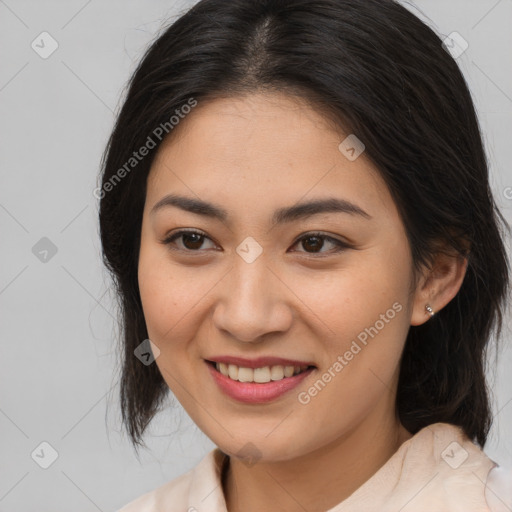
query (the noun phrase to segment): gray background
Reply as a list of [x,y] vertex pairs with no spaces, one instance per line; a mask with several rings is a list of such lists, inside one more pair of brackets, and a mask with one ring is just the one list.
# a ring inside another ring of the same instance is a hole
[[[0,226],[2,254],[0,273],[0,322],[2,341],[0,404],[0,512],[73,510],[77,512],[112,511],[136,497],[191,469],[214,446],[191,422],[178,404],[157,417],[146,439],[151,450],[143,453],[139,464],[125,435],[121,435],[117,394],[119,374],[116,365],[116,312],[109,281],[101,263],[97,223],[97,201],[92,192],[97,185],[99,162],[125,84],[148,43],[168,21],[194,3],[161,1],[56,1],[0,0],[0,94],[1,152]],[[470,85],[480,117],[491,168],[493,190],[507,220],[512,223],[511,129],[512,125],[512,78],[510,60],[512,44],[512,0],[421,0],[407,6],[444,37],[456,30],[469,42],[469,49],[457,60]],[[486,451],[495,460],[512,467],[512,350],[510,346],[512,323],[508,316],[507,346],[500,355],[497,374],[490,374],[494,395],[495,423]],[[30,46],[43,30],[49,32],[59,45],[52,55],[44,60]],[[38,243],[48,250],[48,241],[38,242],[45,236],[58,250],[43,262],[32,249]],[[38,464],[49,463],[52,451],[39,443],[48,442],[59,456],[47,470]]]

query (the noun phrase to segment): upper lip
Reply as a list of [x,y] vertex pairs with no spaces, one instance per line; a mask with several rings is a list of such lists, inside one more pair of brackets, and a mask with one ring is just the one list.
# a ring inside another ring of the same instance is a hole
[[214,356],[206,360],[216,363],[232,364],[240,367],[251,368],[260,368],[268,366],[275,366],[279,365],[286,366],[298,366],[302,367],[307,366],[315,366],[310,362],[301,361],[276,357],[260,357],[253,359],[231,356]]

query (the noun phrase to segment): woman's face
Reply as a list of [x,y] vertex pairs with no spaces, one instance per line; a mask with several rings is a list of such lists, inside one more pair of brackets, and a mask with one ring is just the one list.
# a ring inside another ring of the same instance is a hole
[[[288,460],[321,449],[367,424],[378,424],[395,418],[394,407],[399,361],[413,313],[414,298],[409,292],[412,281],[412,261],[404,227],[386,185],[363,152],[357,159],[349,141],[338,148],[347,135],[336,133],[321,116],[304,103],[285,95],[255,95],[234,99],[219,99],[198,105],[160,147],[149,176],[143,220],[138,274],[141,298],[149,336],[160,351],[156,361],[164,380],[196,424],[227,454],[250,452],[265,460]],[[208,361],[226,360],[223,376]],[[181,203],[162,200],[171,194],[185,198]],[[293,376],[297,369],[284,368],[304,365],[313,368]],[[182,229],[201,233],[175,236]],[[304,205],[331,200],[330,204]]]

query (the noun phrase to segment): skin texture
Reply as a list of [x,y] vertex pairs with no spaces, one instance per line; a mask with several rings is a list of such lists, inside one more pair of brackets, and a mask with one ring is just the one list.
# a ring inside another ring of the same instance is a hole
[[[337,147],[345,137],[302,100],[278,93],[261,93],[200,103],[161,145],[149,175],[143,220],[139,265],[139,286],[149,337],[161,351],[156,363],[168,385],[198,427],[231,458],[223,486],[229,511],[293,510],[324,511],[346,498],[376,472],[411,434],[405,430],[394,413],[400,358],[410,325],[418,325],[430,319],[424,308],[428,302],[437,312],[457,294],[466,270],[466,260],[439,255],[432,270],[419,274],[415,291],[411,254],[403,224],[382,178],[364,154],[350,162]],[[259,405],[241,404],[222,393],[212,379],[204,360],[218,355],[247,357],[276,356],[311,362],[318,368],[297,388],[270,403]],[[361,207],[371,218],[345,213],[324,213],[277,226],[270,223],[274,210],[308,200],[328,197],[343,198]],[[308,390],[348,349],[361,332],[373,325],[397,303],[402,307],[323,389],[306,404],[299,403],[297,393]],[[151,213],[153,206],[169,192],[214,203],[229,211],[229,218],[224,222],[168,206]],[[248,264],[235,250],[250,235],[264,250],[254,262]],[[181,229],[199,230],[207,236],[202,241],[180,237],[168,246],[161,241]],[[250,442],[259,450],[257,464],[249,465],[235,455]],[[336,253],[336,245],[325,238],[322,244],[303,236],[316,231],[351,245]]]

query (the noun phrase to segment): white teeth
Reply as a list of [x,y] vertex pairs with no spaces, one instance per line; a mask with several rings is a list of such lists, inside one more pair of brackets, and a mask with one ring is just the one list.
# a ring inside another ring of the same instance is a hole
[[272,381],[276,381],[296,375],[307,369],[307,366],[286,366],[278,365],[270,367],[268,366],[254,369],[250,368],[240,367],[232,364],[216,363],[216,369],[222,374],[240,382],[246,382],[267,383]]
[[280,380],[284,378],[284,367],[282,366],[272,366],[270,372],[272,381],[279,380]]
[[239,367],[238,376],[238,381],[243,382],[253,382],[254,378],[254,370],[250,368]]
[[237,366],[232,364],[230,364],[228,368],[228,374],[231,379],[236,380],[238,379],[238,374],[239,370]]
[[228,366],[224,363],[219,363],[219,370],[223,375],[228,376]]
[[270,382],[271,378],[270,372],[270,368],[267,366],[268,367],[258,368],[254,369],[254,382],[261,383],[265,383]]
[[293,376],[294,372],[294,366],[285,366],[284,369],[284,375],[285,377],[289,377]]

